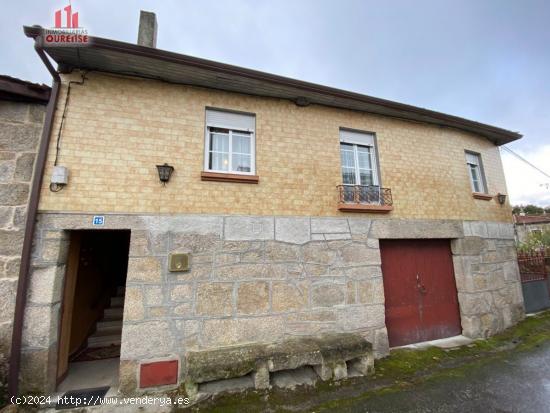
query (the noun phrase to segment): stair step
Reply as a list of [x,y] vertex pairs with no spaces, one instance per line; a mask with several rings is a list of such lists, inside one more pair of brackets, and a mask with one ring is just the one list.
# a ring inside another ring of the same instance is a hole
[[122,331],[121,327],[116,327],[112,328],[99,330],[96,330],[90,337],[98,338],[101,337],[121,335],[121,331]]
[[103,320],[108,321],[118,320],[122,320],[123,314],[123,307],[116,307],[112,308],[108,308],[104,310],[104,316]]
[[124,286],[120,286],[118,287],[117,288],[117,296],[123,297],[125,294],[125,288]]
[[122,319],[118,319],[120,320],[112,320],[108,321],[104,320],[98,321],[96,325],[96,330],[99,331],[118,329],[122,330]]
[[94,334],[88,338],[88,347],[91,348],[106,347],[112,345],[121,345],[121,338],[120,334],[106,335],[101,335],[97,336]]
[[121,335],[122,331],[122,326],[120,325],[121,326],[116,326],[105,328],[97,327],[95,332],[91,335],[94,336],[100,336],[117,335]]
[[124,296],[114,296],[116,297],[111,297],[110,302],[110,306],[113,307],[123,307],[124,303]]

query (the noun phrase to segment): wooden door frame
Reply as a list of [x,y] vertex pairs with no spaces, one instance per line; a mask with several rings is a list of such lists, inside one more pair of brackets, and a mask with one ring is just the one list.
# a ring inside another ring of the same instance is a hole
[[72,319],[73,313],[74,297],[79,266],[80,250],[82,234],[78,231],[70,231],[70,242],[66,270],[63,285],[63,294],[60,311],[61,315],[58,336],[58,347],[56,373],[56,386],[66,377],[68,370],[69,351]]

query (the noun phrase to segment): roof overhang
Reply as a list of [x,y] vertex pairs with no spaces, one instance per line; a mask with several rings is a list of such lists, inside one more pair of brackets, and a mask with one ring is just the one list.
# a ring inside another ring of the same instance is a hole
[[0,75],[0,100],[6,100],[24,102],[31,102],[45,104],[48,102],[50,95],[51,89],[49,86],[42,84],[38,84],[23,80],[4,75]]
[[517,224],[524,224],[528,225],[535,224],[546,224],[550,223],[550,215],[520,215],[514,214],[514,222]]
[[41,41],[42,28],[38,26],[25,26],[24,31],[27,36],[35,39],[48,54],[58,65],[61,71],[68,71],[74,69],[94,70],[116,74],[149,78],[180,84],[191,85],[259,96],[288,99],[300,105],[314,104],[360,111],[412,121],[425,123],[462,130],[486,137],[496,145],[502,145],[521,138],[522,134],[489,125],[426,109],[360,94],[235,66],[166,51],[108,39],[91,37],[89,46],[67,46],[59,47],[44,45]]

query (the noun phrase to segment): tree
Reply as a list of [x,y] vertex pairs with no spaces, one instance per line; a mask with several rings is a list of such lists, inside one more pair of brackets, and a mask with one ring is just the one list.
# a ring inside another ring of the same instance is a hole
[[541,215],[544,213],[544,209],[535,205],[530,204],[528,205],[527,205],[523,208],[524,212],[528,215]]
[[545,208],[530,204],[526,204],[528,205],[518,205],[514,206],[512,210],[513,214],[519,214],[523,212],[527,215],[541,215],[545,213],[550,213],[550,207],[545,207]]

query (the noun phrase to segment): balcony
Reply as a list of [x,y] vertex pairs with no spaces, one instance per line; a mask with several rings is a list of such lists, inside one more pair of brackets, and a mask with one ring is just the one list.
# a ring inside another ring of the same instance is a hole
[[390,188],[383,188],[373,185],[369,186],[359,185],[337,185],[338,197],[338,210],[345,212],[364,212],[387,213],[393,210],[393,202]]

